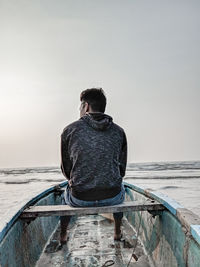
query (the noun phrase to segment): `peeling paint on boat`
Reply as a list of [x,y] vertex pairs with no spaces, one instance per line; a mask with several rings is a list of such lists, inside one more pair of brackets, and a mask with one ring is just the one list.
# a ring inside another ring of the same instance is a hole
[[[179,266],[188,267],[200,267],[200,218],[196,215],[188,211],[190,216],[189,220],[198,223],[195,225],[188,224],[187,220],[183,219],[187,210],[173,200],[170,199],[166,196],[160,193],[144,189],[139,188],[133,185],[127,184],[127,200],[141,200],[145,201],[145,196],[155,199],[163,204],[167,209],[154,218],[147,212],[143,212],[127,213],[126,215],[130,223],[137,229],[139,226],[140,219],[142,220],[141,225],[140,238],[152,263],[153,266],[162,267],[166,266],[173,267]],[[135,190],[135,193],[131,190]]]

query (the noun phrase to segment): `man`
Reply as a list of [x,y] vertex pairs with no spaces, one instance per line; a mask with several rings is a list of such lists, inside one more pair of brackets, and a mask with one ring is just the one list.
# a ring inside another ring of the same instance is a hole
[[[123,129],[113,122],[112,118],[108,115],[104,114],[106,105],[106,98],[103,89],[92,88],[86,90],[81,93],[80,98],[81,103],[80,108],[80,119],[67,126],[64,130],[61,136],[61,168],[64,175],[68,180],[69,184],[64,196],[64,203],[73,206],[99,206],[116,205],[123,202],[125,192],[122,183],[122,178],[125,174],[127,159],[127,143],[125,133]],[[115,228],[114,239],[118,241],[121,237],[121,220],[124,213],[114,213]],[[60,240],[61,244],[66,242],[67,234],[67,227],[71,216],[63,216],[61,219],[61,231]]]

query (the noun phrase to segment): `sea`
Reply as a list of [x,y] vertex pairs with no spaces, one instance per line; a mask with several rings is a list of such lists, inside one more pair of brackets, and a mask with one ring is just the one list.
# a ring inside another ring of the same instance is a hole
[[[138,163],[131,163],[127,164],[126,174],[124,178],[124,181],[153,190],[159,191],[175,200],[183,206],[191,210],[195,213],[200,216],[200,161],[178,161],[174,162],[160,162]],[[8,219],[12,217],[26,202],[44,190],[50,187],[65,181],[65,179],[59,167],[33,167],[31,168],[12,168],[0,169],[0,225],[4,225]]]

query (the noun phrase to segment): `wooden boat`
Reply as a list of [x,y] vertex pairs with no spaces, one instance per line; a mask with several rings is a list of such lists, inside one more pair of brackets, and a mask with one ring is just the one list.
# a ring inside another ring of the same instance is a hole
[[[143,189],[134,185],[125,183],[126,193],[126,202],[123,204],[109,207],[87,208],[73,208],[66,206],[60,206],[62,189],[67,185],[67,181],[58,186],[53,187],[45,191],[30,201],[23,207],[14,216],[0,231],[0,267],[63,266],[140,266],[173,267],[178,266],[200,267],[200,218],[163,194],[156,192]],[[123,239],[119,242],[114,242],[113,237],[113,222],[98,214],[112,213],[118,211],[124,211],[123,228]],[[58,243],[59,229],[59,215],[67,215],[65,214],[74,215],[73,219],[69,227],[69,239],[66,245],[62,247]]]

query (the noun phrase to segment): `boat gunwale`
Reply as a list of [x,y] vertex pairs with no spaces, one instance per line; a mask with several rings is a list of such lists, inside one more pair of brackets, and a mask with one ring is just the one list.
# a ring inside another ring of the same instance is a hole
[[185,227],[190,234],[193,239],[200,245],[200,217],[194,213],[190,210],[186,208],[173,199],[164,194],[157,191],[152,190],[137,186],[138,185],[130,184],[124,181],[124,185],[133,190],[149,198],[156,200],[162,204],[166,209],[165,211],[167,211],[174,215],[179,222],[180,222],[183,227]]

